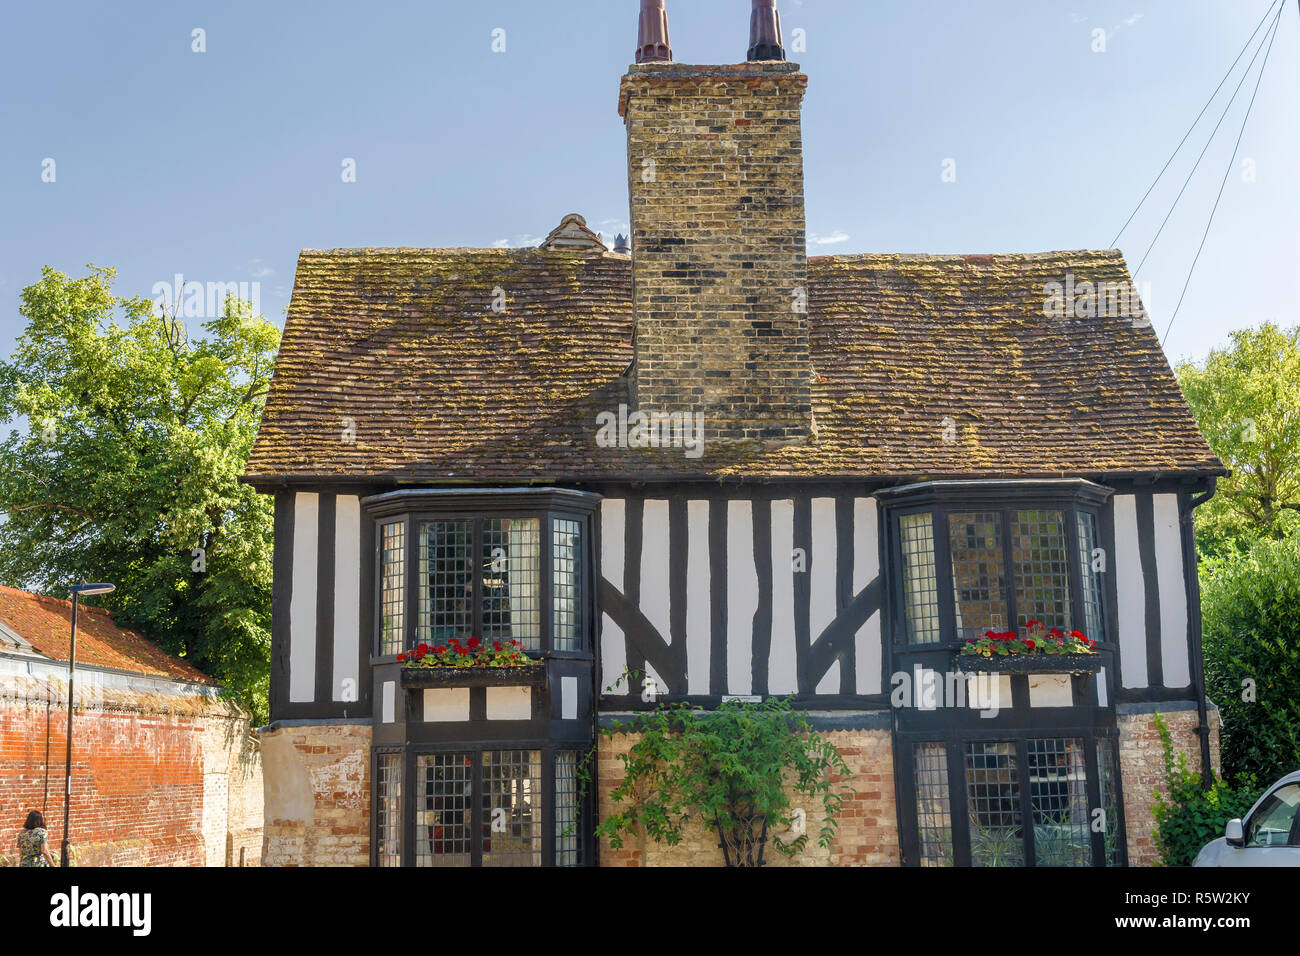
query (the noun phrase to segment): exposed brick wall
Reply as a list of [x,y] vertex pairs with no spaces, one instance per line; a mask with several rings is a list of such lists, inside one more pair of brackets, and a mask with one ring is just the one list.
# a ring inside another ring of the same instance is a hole
[[[854,776],[847,784],[857,792],[844,805],[836,838],[828,850],[815,844],[821,818],[818,807],[806,807],[810,837],[808,849],[790,859],[770,849],[764,855],[769,866],[873,865],[890,867],[900,863],[891,738],[888,730],[864,731],[838,731],[822,734],[838,747]],[[723,866],[723,858],[716,835],[701,825],[689,828],[679,846],[669,847],[645,840],[630,840],[617,852],[602,841],[601,864],[607,866]],[[636,738],[630,735],[618,735],[611,740],[601,739],[598,762],[600,812],[603,818],[616,808],[608,795],[622,777],[622,764],[618,758],[632,747]]]
[[[260,762],[246,716],[233,706],[199,694],[151,693],[106,685],[89,671],[79,672],[73,734],[71,841],[78,865],[224,865],[233,821],[238,840],[260,844],[260,807],[249,803],[261,789]],[[4,814],[1,854],[15,856],[14,841],[28,810],[42,810],[55,854],[62,842],[67,715],[66,682],[53,677],[7,673],[0,677],[0,813]]]
[[807,272],[801,124],[801,105],[807,79],[793,63],[769,62],[724,67],[655,63],[632,66],[622,83],[620,105],[627,129],[633,250],[633,293],[636,324],[633,398],[642,411],[704,412],[706,438],[782,440],[806,439],[811,428],[811,381],[806,308]]
[[[1155,824],[1153,812],[1155,790],[1167,795],[1162,743],[1152,713],[1121,713],[1117,717],[1126,833],[1129,866],[1152,866],[1160,861],[1154,838]],[[1175,748],[1185,754],[1188,767],[1199,771],[1201,765],[1200,744],[1195,729],[1199,723],[1198,712],[1193,708],[1161,712],[1170,730]],[[1210,715],[1211,762],[1216,773],[1220,772],[1218,720],[1213,710]]]
[[265,819],[262,863],[269,866],[368,866],[370,843],[370,763],[371,727],[367,724],[325,724],[302,726],[284,726],[262,732],[262,751],[265,768]]

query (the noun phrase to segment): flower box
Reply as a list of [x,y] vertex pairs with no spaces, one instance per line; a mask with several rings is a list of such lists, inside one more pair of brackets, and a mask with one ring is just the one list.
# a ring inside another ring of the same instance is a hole
[[547,668],[539,664],[519,667],[404,667],[401,671],[401,685],[408,688],[545,685]]
[[954,669],[963,672],[974,672],[1020,674],[1049,673],[1064,674],[1084,674],[1097,673],[1102,665],[1101,655],[1096,653],[1078,654],[1050,654],[1046,653],[995,655],[988,657],[978,654],[969,654],[956,653],[953,660]]

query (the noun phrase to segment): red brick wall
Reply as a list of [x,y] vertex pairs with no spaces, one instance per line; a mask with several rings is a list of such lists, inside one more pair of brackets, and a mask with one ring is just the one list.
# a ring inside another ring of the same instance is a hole
[[[203,823],[205,758],[204,737],[215,721],[232,724],[224,704],[201,698],[121,692],[108,696],[88,686],[74,713],[72,777],[71,841],[78,866],[162,865],[204,865],[208,862]],[[50,836],[50,847],[57,857],[63,834],[67,710],[59,682],[10,679],[0,689],[0,855],[16,857],[15,839],[29,810],[42,810]],[[233,721],[243,726],[240,742],[247,741],[246,721]]]

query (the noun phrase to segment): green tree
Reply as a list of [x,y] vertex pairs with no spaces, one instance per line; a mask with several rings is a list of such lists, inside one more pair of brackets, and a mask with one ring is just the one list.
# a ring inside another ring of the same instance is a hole
[[1249,774],[1266,783],[1290,771],[1300,770],[1300,534],[1278,541],[1263,539],[1255,543],[1248,553],[1221,563],[1209,562],[1203,575],[1202,609],[1207,692],[1222,713],[1221,754],[1227,775]]
[[1285,330],[1266,322],[1258,328],[1233,332],[1228,348],[1212,350],[1203,364],[1183,363],[1177,370],[1180,385],[1208,442],[1233,475],[1220,481],[1218,494],[1197,512],[1198,540],[1203,555],[1220,556],[1247,548],[1252,540],[1262,537],[1281,538],[1300,527],[1300,329]]
[[224,684],[229,694],[263,721],[267,714],[273,514],[267,499],[238,482],[256,432],[279,341],[279,330],[237,299],[228,299],[222,315],[202,323],[203,337],[191,339],[182,321],[160,314],[148,300],[113,296],[114,270],[92,267],[88,276],[73,279],[46,266],[39,281],[23,290],[20,312],[28,323],[9,362],[0,363],[0,419],[15,425],[25,416],[27,430],[11,429],[1,451],[6,464],[0,474],[0,581],[63,596],[69,583],[81,579],[114,581],[119,590],[101,601],[123,625],[137,627],[166,650],[178,654]]

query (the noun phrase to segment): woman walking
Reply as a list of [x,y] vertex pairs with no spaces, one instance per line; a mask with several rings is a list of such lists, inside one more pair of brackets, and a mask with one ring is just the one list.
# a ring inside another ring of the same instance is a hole
[[21,867],[54,867],[58,865],[48,846],[48,837],[42,814],[38,811],[32,811],[27,816],[24,828],[20,833],[17,839]]

